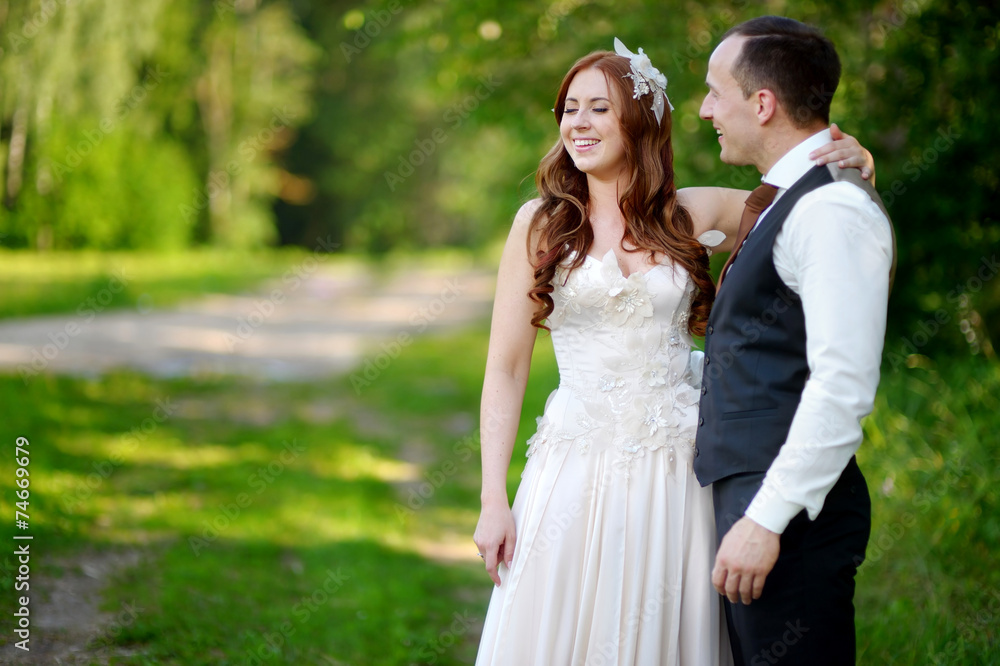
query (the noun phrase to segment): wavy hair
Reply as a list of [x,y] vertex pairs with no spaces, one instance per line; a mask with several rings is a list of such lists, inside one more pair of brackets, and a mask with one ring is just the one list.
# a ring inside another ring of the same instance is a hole
[[[693,236],[693,226],[690,214],[678,201],[674,177],[671,138],[672,122],[670,112],[665,113],[659,125],[650,107],[650,95],[634,101],[632,80],[624,77],[631,72],[628,59],[609,51],[597,51],[578,60],[566,75],[559,89],[554,110],[557,124],[561,124],[568,88],[577,73],[593,67],[605,74],[612,95],[618,103],[628,183],[619,194],[619,207],[625,221],[623,247],[626,241],[640,251],[663,255],[689,272],[695,286],[688,322],[688,333],[702,337],[715,294],[715,287],[711,279],[707,251]],[[572,256],[570,271],[581,266],[594,239],[593,230],[589,222],[589,192],[586,174],[577,169],[560,138],[541,161],[535,179],[541,201],[531,221],[528,237],[529,257],[534,243],[536,248],[533,261],[535,282],[528,295],[538,306],[532,318],[533,326],[549,330],[544,321],[553,313],[552,284],[558,266]]]

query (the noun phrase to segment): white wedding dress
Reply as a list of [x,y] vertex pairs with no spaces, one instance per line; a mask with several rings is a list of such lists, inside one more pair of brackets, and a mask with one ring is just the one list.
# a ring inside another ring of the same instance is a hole
[[554,279],[554,311],[549,319],[561,383],[549,398],[536,433],[528,441],[528,459],[512,508],[518,536],[511,568],[500,566],[502,585],[493,590],[476,665],[545,666],[712,666],[731,663],[723,609],[710,581],[715,545],[711,489],[700,487],[692,469],[700,382],[700,352],[692,352],[687,323],[692,285],[685,271],[666,264],[624,277],[611,250],[601,261],[589,255],[581,267],[569,272],[560,267]]

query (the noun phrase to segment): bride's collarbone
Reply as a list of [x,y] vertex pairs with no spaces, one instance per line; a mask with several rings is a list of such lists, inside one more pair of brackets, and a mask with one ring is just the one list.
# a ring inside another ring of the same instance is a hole
[[599,261],[603,261],[609,252],[613,254],[620,270],[623,275],[627,276],[637,272],[646,272],[659,264],[655,256],[651,256],[650,252],[643,250],[633,250],[629,251],[620,247],[605,247],[598,249],[595,244],[591,246],[588,255]]

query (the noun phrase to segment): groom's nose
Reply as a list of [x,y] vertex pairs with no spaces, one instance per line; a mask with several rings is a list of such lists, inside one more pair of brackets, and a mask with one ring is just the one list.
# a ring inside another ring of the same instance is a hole
[[707,93],[703,101],[699,111],[699,116],[704,120],[712,120],[712,104],[710,103],[711,93]]

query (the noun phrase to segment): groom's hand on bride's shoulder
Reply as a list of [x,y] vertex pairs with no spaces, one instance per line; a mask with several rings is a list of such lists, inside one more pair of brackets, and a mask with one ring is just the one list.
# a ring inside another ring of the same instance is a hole
[[780,535],[763,527],[749,518],[743,517],[733,525],[720,544],[712,575],[712,583],[716,590],[734,603],[741,601],[745,604],[750,604],[752,600],[760,598],[766,578],[776,562],[780,548]]

